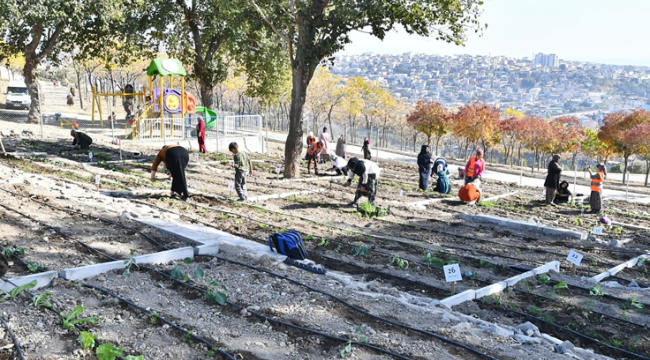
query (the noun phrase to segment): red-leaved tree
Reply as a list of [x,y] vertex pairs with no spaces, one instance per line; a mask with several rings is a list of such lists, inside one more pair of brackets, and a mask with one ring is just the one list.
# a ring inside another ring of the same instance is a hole
[[500,114],[499,110],[492,106],[486,105],[479,102],[473,102],[469,104],[461,107],[454,117],[452,128],[455,136],[466,139],[465,146],[465,158],[467,155],[467,149],[470,144],[476,146],[481,145],[486,153],[488,148],[497,144],[501,141],[500,126]]
[[551,121],[551,125],[554,129],[554,148],[553,152],[561,154],[566,153],[572,153],[572,169],[575,169],[575,161],[581,145],[585,138],[585,133],[578,118],[571,116],[562,116],[564,117],[559,117]]
[[534,172],[535,161],[538,163],[538,169],[540,166],[541,156],[540,156],[545,146],[548,146],[549,140],[554,137],[553,129],[549,122],[545,119],[537,116],[528,116],[524,118],[526,131],[526,144],[534,153],[533,163],[531,165],[531,172]]
[[629,158],[630,156],[643,150],[639,141],[630,141],[637,138],[628,132],[635,132],[639,125],[650,124],[650,113],[642,109],[638,109],[630,112],[624,111],[610,113],[604,117],[602,126],[599,133],[598,138],[606,144],[611,145],[615,150],[619,154],[623,157],[624,161],[623,183],[625,183]]
[[422,100],[417,102],[416,107],[407,117],[407,121],[412,127],[426,136],[428,145],[431,145],[431,138],[435,136],[436,138],[436,148],[435,153],[438,154],[438,150],[440,138],[445,135],[450,131],[451,127],[450,117],[448,109],[438,102],[427,102]]
[[624,141],[632,147],[636,149],[636,153],[644,159],[646,163],[646,173],[644,186],[648,186],[648,182],[650,173],[650,123],[646,123],[644,124],[638,125],[628,131],[626,131],[624,137],[625,137]]

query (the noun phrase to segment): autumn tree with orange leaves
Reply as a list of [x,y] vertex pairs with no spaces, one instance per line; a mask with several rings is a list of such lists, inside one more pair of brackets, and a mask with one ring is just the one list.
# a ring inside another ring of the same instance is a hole
[[511,159],[511,165],[515,164],[514,159],[514,152],[517,148],[517,164],[521,164],[521,151],[525,144],[527,137],[527,132],[528,132],[526,119],[513,116],[501,121],[500,126],[501,139],[504,147],[504,163],[507,164],[509,159]]
[[642,157],[646,163],[646,174],[644,186],[648,186],[649,177],[650,173],[650,123],[645,123],[635,127],[632,131],[627,131],[624,136],[624,141],[632,147],[636,149],[638,155]]
[[466,139],[464,149],[464,157],[467,157],[467,149],[471,144],[476,147],[480,145],[487,155],[488,148],[497,144],[501,141],[500,126],[500,114],[499,110],[492,106],[486,105],[479,102],[474,102],[460,108],[458,112],[453,119],[453,124],[452,128],[455,136]]
[[527,116],[524,120],[526,123],[526,144],[534,153],[534,157],[531,166],[531,172],[533,172],[536,161],[539,169],[541,167],[540,163],[541,159],[541,153],[548,144],[549,140],[553,137],[553,129],[549,122],[545,119],[537,116]]
[[433,102],[418,101],[414,110],[407,116],[407,121],[412,127],[426,136],[428,145],[431,145],[431,138],[435,136],[436,138],[436,148],[435,153],[438,154],[438,150],[440,138],[448,133],[451,129],[451,123],[448,109],[438,102],[432,101]]
[[552,152],[561,154],[566,153],[572,153],[572,169],[575,169],[575,162],[583,140],[585,139],[585,133],[578,118],[571,116],[563,116],[552,120],[550,124],[553,128],[553,148]]
[[644,110],[640,109],[629,112],[625,111],[610,113],[604,117],[603,122],[598,138],[604,143],[612,146],[618,154],[622,156],[624,160],[623,183],[625,183],[629,157],[634,154],[641,153],[644,149],[643,142],[636,139],[638,139],[633,133],[640,129],[644,131],[643,125],[650,124],[650,113]]

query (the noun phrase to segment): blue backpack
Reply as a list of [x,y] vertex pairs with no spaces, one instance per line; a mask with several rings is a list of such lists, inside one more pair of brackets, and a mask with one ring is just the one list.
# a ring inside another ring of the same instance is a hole
[[304,245],[300,236],[297,232],[289,231],[291,232],[277,233],[269,235],[268,242],[270,250],[274,252],[273,246],[275,246],[276,252],[287,256],[292,259],[303,260],[307,258],[307,252],[304,247]]

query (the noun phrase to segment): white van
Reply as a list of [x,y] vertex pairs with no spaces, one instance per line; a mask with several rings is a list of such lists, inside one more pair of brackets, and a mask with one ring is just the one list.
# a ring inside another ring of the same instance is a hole
[[8,85],[6,93],[6,99],[5,104],[7,109],[13,108],[22,109],[29,109],[31,105],[31,98],[28,92],[26,84],[22,81],[11,81]]

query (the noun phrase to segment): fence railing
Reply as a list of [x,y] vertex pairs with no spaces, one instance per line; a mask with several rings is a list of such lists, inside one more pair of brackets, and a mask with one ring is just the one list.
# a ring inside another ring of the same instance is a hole
[[[195,115],[188,115],[185,119],[179,118],[142,118],[131,124],[127,122],[125,125],[125,136],[129,138],[145,140],[146,139],[187,138],[196,137],[196,127],[198,123],[198,117]],[[206,126],[206,137],[210,138],[237,135],[245,135],[262,136],[262,116],[258,115],[230,115],[226,116],[216,115],[204,119]]]

